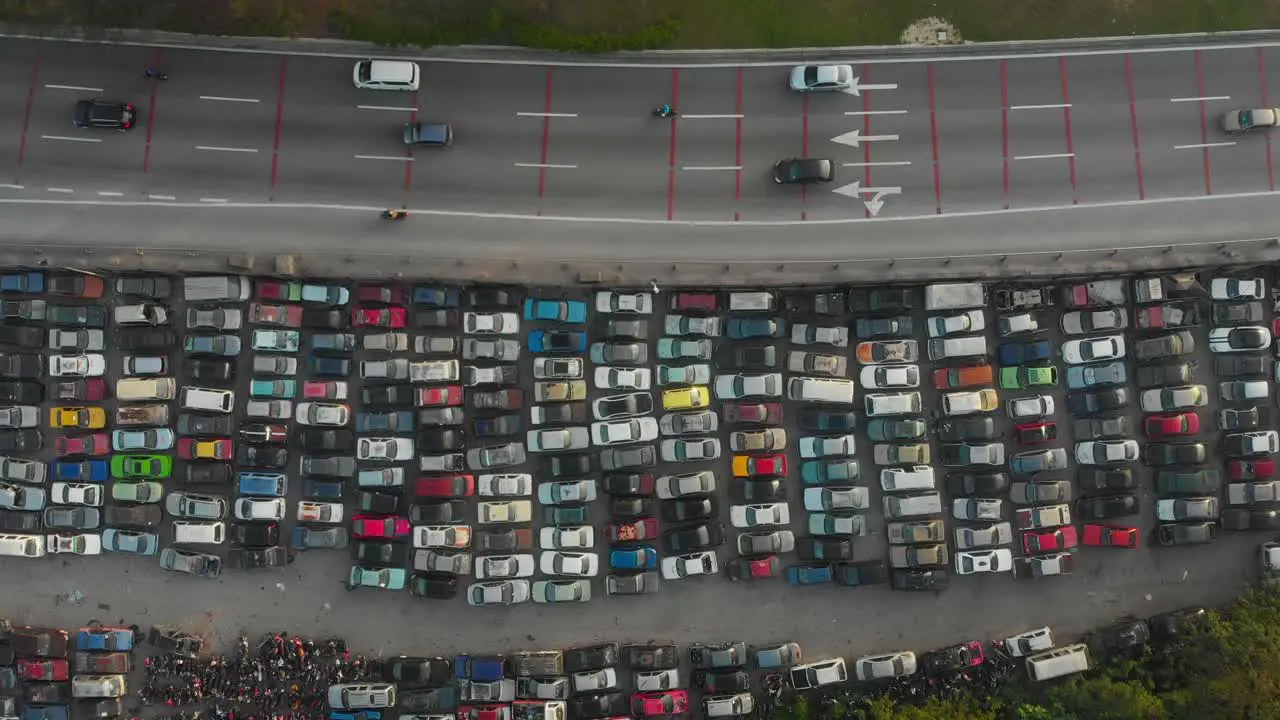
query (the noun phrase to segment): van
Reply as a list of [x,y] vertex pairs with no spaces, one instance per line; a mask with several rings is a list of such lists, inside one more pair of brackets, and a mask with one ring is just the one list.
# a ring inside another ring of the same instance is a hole
[[1034,681],[1043,681],[1085,671],[1090,668],[1090,664],[1087,646],[1083,642],[1027,656],[1026,665],[1029,677]]
[[0,534],[0,556],[23,557],[29,557],[36,558],[45,556],[45,537],[42,535]]
[[420,70],[417,63],[409,61],[367,59],[356,62],[353,69],[353,83],[356,88],[365,89],[403,91],[418,91],[420,82]]
[[942,500],[939,493],[929,493],[909,495],[887,496],[882,499],[884,513],[887,519],[898,519],[912,517],[925,517],[941,515],[943,509]]
[[168,311],[162,306],[152,303],[142,303],[142,304],[118,306],[113,310],[115,323],[119,325],[148,325],[155,326],[167,324],[169,320]]
[[460,372],[458,359],[450,359],[451,360],[422,361],[407,363],[408,377],[411,382],[418,383],[445,382],[455,382],[459,380]]
[[125,675],[76,675],[72,677],[71,689],[73,698],[113,698],[122,697],[127,694],[127,687]]
[[251,283],[247,278],[236,276],[209,276],[205,277],[186,277],[183,282],[184,292],[184,299],[189,302],[224,302],[249,300],[251,292]]
[[866,413],[870,417],[919,414],[922,410],[921,396],[919,392],[906,392],[902,393],[882,394],[869,394],[864,397]]
[[174,534],[174,544],[222,544],[225,539],[225,524],[221,522],[204,522],[184,520],[174,520],[173,524]]
[[925,300],[926,310],[932,312],[973,308],[980,308],[986,305],[987,299],[985,286],[981,283],[945,283],[926,286],[925,291]]
[[936,338],[928,341],[928,355],[931,360],[938,360],[989,355],[989,350],[986,338],[980,335],[952,338]]
[[775,310],[777,305],[776,297],[770,292],[759,291],[761,292],[729,292],[728,308],[730,312],[771,312]]
[[176,393],[176,383],[173,378],[162,377],[158,378],[126,378],[118,380],[116,384],[116,398],[122,402],[143,401],[172,400]]
[[184,387],[179,400],[180,406],[184,409],[223,413],[231,413],[234,406],[234,391],[226,390],[192,387]]
[[936,483],[933,468],[928,465],[916,465],[909,468],[885,468],[881,470],[880,483],[883,491],[888,492],[919,490],[936,490]]
[[787,394],[789,399],[797,401],[850,405],[854,404],[855,383],[850,380],[807,377],[793,377],[788,381]]
[[117,408],[115,416],[115,424],[125,426],[160,426],[169,424],[169,406],[165,404],[151,404],[153,405],[121,406]]

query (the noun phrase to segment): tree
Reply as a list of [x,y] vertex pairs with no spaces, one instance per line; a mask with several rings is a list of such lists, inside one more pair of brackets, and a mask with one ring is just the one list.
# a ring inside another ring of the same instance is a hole
[[1138,682],[1134,681],[1118,681],[1106,676],[1093,676],[1073,679],[1051,688],[1047,694],[1045,706],[1051,711],[1051,717],[1084,720],[1162,720],[1169,717],[1162,699]]

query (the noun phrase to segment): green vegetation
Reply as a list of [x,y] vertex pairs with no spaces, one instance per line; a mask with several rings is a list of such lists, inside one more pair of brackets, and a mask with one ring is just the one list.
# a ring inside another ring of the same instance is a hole
[[809,697],[783,697],[773,720],[1273,720],[1280,717],[1280,593],[1261,591],[1249,593],[1223,612],[1210,611],[1181,638],[1166,646],[1149,648],[1141,657],[1112,660],[1085,675],[1061,681],[1033,684],[1019,671],[993,695],[961,690],[948,699],[933,699],[919,704],[897,703],[886,698],[862,699],[849,696]]
[[1280,0],[193,0],[0,0],[0,21],[45,26],[75,26],[91,28],[148,28],[211,35],[252,35],[294,37],[334,37],[394,45],[510,44],[585,53],[662,48],[741,48],[897,44],[904,29],[924,17],[938,17],[952,24],[967,41],[984,41],[1263,29],[1280,26]]

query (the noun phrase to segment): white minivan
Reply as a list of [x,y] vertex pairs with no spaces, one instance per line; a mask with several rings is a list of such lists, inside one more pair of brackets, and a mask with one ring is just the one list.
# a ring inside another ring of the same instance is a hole
[[418,91],[420,82],[420,73],[418,63],[407,61],[385,60],[370,60],[357,61],[353,69],[353,82],[356,87],[362,89],[405,91]]

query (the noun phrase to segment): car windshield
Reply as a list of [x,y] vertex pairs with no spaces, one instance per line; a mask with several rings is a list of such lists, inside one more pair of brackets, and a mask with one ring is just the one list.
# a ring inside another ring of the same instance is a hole
[[1253,125],[1253,112],[1250,110],[1241,110],[1239,113],[1239,123],[1241,127],[1249,127]]

